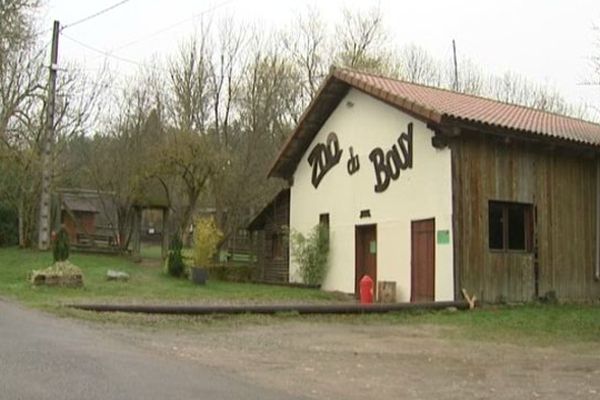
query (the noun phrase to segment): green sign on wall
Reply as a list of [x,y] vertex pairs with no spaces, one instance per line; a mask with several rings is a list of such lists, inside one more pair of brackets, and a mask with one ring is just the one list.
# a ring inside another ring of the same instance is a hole
[[437,233],[437,244],[449,244],[450,242],[450,234],[449,230],[438,230]]

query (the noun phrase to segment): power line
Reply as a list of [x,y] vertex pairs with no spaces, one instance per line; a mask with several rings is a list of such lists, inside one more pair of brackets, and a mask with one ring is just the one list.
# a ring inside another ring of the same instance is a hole
[[110,11],[130,1],[131,0],[122,0],[110,6],[95,13],[76,21],[69,24],[63,25],[62,30],[69,28],[82,23],[90,20],[101,15]]
[[106,57],[112,58],[117,60],[139,66],[144,67],[160,70],[160,68],[142,63],[112,54],[111,52],[104,51],[100,49],[94,47],[78,40],[68,35],[61,33],[62,36],[71,41],[87,49],[97,53]]
[[86,21],[111,10],[131,0],[122,0],[114,5],[89,16],[70,24],[65,25],[61,30],[61,35],[67,39],[87,49],[105,57],[114,59],[123,62],[143,67],[159,70],[168,71],[155,66],[149,65],[113,54],[117,51],[157,36],[178,26],[193,20],[205,14],[209,13],[236,1],[237,0],[227,0],[191,16],[191,17],[174,23],[133,41],[129,42],[110,51],[105,51],[92,46],[78,40],[68,35],[64,34],[63,30],[67,28]]
[[149,39],[159,35],[176,27],[193,20],[203,15],[216,10],[226,5],[237,0],[227,0],[223,2],[216,5],[196,14],[192,15],[192,17],[185,19],[160,29],[143,37],[137,39],[133,41],[126,43],[123,45],[114,49],[113,52],[121,50],[130,46]]

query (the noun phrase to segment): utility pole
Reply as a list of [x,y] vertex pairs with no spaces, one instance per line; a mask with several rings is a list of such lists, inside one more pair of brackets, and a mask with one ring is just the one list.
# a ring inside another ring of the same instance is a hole
[[456,52],[456,46],[454,38],[452,41],[453,51],[454,72],[454,90],[457,91],[459,90],[458,77],[457,59]]
[[58,45],[60,26],[59,21],[54,21],[51,48],[49,72],[48,97],[46,107],[46,121],[45,132],[42,145],[42,174],[39,223],[39,241],[38,246],[39,250],[48,250],[50,242],[51,179],[53,174],[52,167],[52,151],[54,140],[54,119],[55,107],[56,85],[58,65]]

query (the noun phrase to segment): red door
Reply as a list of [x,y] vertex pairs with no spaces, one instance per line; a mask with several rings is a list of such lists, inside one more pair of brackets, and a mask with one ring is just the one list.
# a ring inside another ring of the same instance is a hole
[[416,221],[411,222],[411,238],[412,242],[411,265],[412,276],[411,277],[411,302],[421,302],[434,301],[435,257],[435,219]]
[[358,298],[359,294],[359,282],[365,274],[370,276],[374,282],[374,291],[376,287],[377,275],[377,244],[376,225],[355,226],[355,293]]

